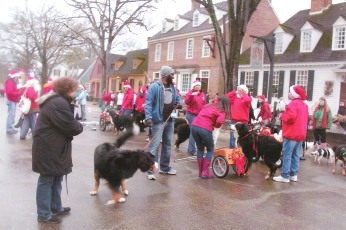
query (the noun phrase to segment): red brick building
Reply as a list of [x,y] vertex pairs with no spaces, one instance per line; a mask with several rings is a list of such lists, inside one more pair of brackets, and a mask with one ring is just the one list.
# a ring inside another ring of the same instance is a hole
[[[150,80],[158,79],[161,66],[168,65],[172,67],[176,70],[175,81],[183,96],[191,88],[191,84],[196,78],[200,78],[202,82],[202,89],[205,91],[210,91],[213,96],[216,92],[221,93],[224,85],[217,44],[214,42],[210,42],[211,48],[204,39],[212,39],[214,36],[214,29],[207,11],[193,0],[191,2],[191,10],[172,19],[164,19],[162,22],[162,28],[160,32],[148,39],[149,58],[148,67],[148,73]],[[248,49],[251,45],[252,40],[249,35],[263,36],[273,31],[278,26],[279,21],[271,5],[269,0],[262,0],[257,9],[251,18],[247,27],[247,31],[242,44],[242,50]],[[215,11],[221,25],[223,15],[227,14],[228,10],[227,1],[215,4]]]

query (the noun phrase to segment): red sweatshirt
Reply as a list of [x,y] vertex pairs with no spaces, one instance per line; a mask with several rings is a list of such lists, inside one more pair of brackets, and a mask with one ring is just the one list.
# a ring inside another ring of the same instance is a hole
[[261,117],[263,119],[261,120],[265,120],[269,119],[269,121],[272,117],[271,110],[270,112],[270,107],[268,102],[263,102],[259,113],[257,117],[257,118]]
[[33,87],[23,87],[20,91],[21,95],[22,95],[31,100],[31,104],[30,109],[39,108],[38,102],[37,104],[35,100],[37,99],[37,94],[34,89]]
[[[186,106],[186,111],[191,114],[196,115],[200,112],[202,108],[206,103],[206,97],[203,91],[198,91],[190,90],[186,95],[184,101],[187,107]],[[193,93],[197,93],[197,95],[190,95]]]
[[214,129],[214,127],[219,128],[221,127],[225,119],[226,115],[226,113],[217,109],[218,104],[209,104],[205,106],[204,106],[192,123],[193,126],[195,126],[208,130],[212,132]]
[[244,93],[242,95],[239,99],[237,96],[236,91],[232,91],[228,93],[225,95],[229,97],[230,103],[231,114],[230,117],[231,121],[237,122],[248,123],[249,119],[249,115],[250,107],[252,100],[252,99],[248,94]]
[[143,106],[145,103],[146,97],[146,93],[143,93],[143,95],[141,99],[140,94],[137,95],[136,100],[136,110],[140,112],[144,112],[144,108]]
[[308,120],[308,108],[306,104],[300,99],[294,99],[287,105],[286,110],[282,113],[280,117],[282,121],[282,133],[283,137],[291,140],[298,141],[302,141],[306,139]]
[[8,79],[5,83],[5,88],[6,96],[9,101],[15,102],[19,102],[20,98],[20,94],[17,88],[15,81],[12,79]]
[[122,109],[125,110],[131,110],[133,109],[133,105],[134,101],[133,102],[134,96],[134,90],[131,88],[129,88],[127,92],[124,95],[122,106]]

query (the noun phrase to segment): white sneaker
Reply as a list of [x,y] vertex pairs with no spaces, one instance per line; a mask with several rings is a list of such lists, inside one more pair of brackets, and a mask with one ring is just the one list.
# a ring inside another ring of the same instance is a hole
[[176,175],[177,171],[171,168],[170,170],[166,172],[167,171],[162,171],[160,168],[159,173],[164,174],[172,175]]
[[297,176],[297,175],[293,176],[289,176],[291,177],[289,179],[294,182],[297,182],[298,181]]
[[274,181],[279,182],[288,183],[291,181],[288,179],[283,178],[280,174],[280,176],[274,177],[273,178]]
[[148,170],[147,177],[149,180],[156,180],[155,174],[151,171],[149,172]]

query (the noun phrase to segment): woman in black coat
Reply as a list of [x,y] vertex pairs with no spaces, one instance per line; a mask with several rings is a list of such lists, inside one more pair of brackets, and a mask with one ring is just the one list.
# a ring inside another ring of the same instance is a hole
[[46,223],[59,223],[62,221],[56,216],[69,213],[71,209],[67,207],[63,208],[61,202],[61,193],[63,176],[66,175],[72,171],[72,156],[71,158],[73,136],[80,134],[83,130],[82,124],[75,120],[71,103],[72,97],[78,86],[76,81],[67,77],[63,77],[53,82],[53,90],[41,97],[37,100],[40,110],[33,136],[32,155],[32,167],[33,171],[39,173],[38,183],[36,193],[36,198],[38,221]]

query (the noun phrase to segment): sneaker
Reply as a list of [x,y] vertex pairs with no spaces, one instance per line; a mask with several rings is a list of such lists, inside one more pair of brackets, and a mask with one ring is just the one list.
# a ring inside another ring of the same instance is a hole
[[46,219],[39,219],[38,217],[38,222],[50,224],[59,224],[61,221],[61,219],[56,216],[51,216],[50,218]]
[[289,179],[294,182],[297,182],[298,181],[297,176],[297,175],[293,176],[289,176],[291,177]]
[[288,179],[283,178],[280,174],[280,176],[274,177],[273,178],[274,181],[279,182],[288,183],[291,181]]
[[171,168],[170,170],[166,172],[167,171],[162,171],[160,168],[159,173],[164,174],[172,175],[176,175],[177,171]]
[[11,130],[13,131],[7,131],[7,134],[15,134],[19,131],[15,130]]
[[58,212],[52,212],[52,215],[66,215],[70,213],[71,209],[70,207],[63,207],[63,210],[62,210]]
[[147,174],[147,178],[150,180],[156,180],[156,178],[154,172],[150,171],[148,171]]

